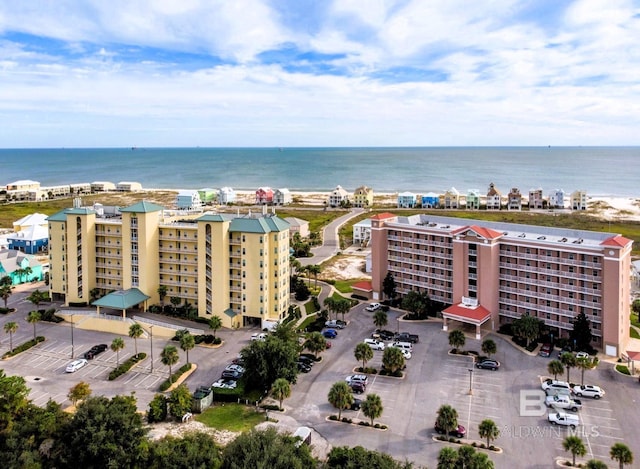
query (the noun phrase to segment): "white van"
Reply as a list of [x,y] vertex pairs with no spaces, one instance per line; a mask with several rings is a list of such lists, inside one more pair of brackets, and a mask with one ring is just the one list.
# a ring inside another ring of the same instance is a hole
[[412,352],[412,344],[408,342],[394,342],[388,347],[393,347],[405,350],[409,352]]

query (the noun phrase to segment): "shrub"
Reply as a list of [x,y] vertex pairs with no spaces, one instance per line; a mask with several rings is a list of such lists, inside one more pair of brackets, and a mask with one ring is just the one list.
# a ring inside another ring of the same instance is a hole
[[16,310],[13,308],[8,308],[0,307],[0,314],[7,314],[14,311]]
[[342,422],[345,423],[349,423],[349,419],[346,417],[342,417]]
[[379,429],[381,428],[381,425],[378,423],[377,422],[374,426],[374,428]]
[[46,339],[42,336],[37,336],[35,340],[32,339],[14,348],[12,352],[8,350],[1,358],[11,357],[16,355],[33,347],[39,343],[44,341]]
[[436,438],[436,439],[440,441],[445,441],[448,439],[444,436],[441,435]]
[[471,446],[475,448],[477,445],[477,443],[476,442],[472,442]]
[[481,443],[480,446],[480,448],[485,449],[486,447],[487,446],[483,443]]
[[131,369],[135,364],[141,361],[147,357],[146,353],[142,352],[131,357],[121,364],[116,368],[109,373],[108,380],[114,380]]
[[173,373],[171,377],[163,382],[160,387],[160,392],[166,391],[174,383],[186,372],[190,370],[192,366],[191,363],[187,363],[181,367],[177,372]]
[[279,411],[283,410],[277,405],[269,404],[264,404],[260,406],[260,407],[265,410],[275,411]]
[[337,421],[338,419],[338,417],[336,415],[332,415],[328,418],[333,421]]
[[56,309],[54,308],[50,308],[45,311],[46,310],[40,310],[41,314],[41,321],[57,323],[64,321],[64,319],[60,317],[55,315]]
[[455,443],[456,440],[454,439],[456,438],[450,437],[449,436],[448,441],[451,443]]

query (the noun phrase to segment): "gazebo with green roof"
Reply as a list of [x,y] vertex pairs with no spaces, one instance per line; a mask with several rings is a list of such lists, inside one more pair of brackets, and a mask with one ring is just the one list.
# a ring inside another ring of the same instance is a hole
[[146,309],[146,301],[151,298],[136,288],[131,288],[131,289],[112,292],[93,302],[92,305],[97,307],[98,314],[100,314],[100,308],[105,308],[118,310],[122,310],[122,317],[126,318],[126,310],[143,302],[143,309]]

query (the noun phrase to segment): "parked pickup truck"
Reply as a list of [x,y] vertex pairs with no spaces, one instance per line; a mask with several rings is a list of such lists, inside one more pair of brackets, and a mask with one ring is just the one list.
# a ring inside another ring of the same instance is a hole
[[407,332],[402,332],[397,334],[396,333],[394,340],[398,342],[406,342],[415,343],[419,342],[419,336],[415,334],[411,334]]
[[557,409],[561,409],[570,410],[575,412],[582,407],[581,401],[577,399],[572,399],[568,396],[564,395],[555,395],[553,396],[547,396],[545,402],[548,407],[553,407]]
[[556,412],[548,414],[548,420],[551,424],[556,425],[567,426],[574,430],[580,423],[578,415],[574,414],[570,414],[562,412]]

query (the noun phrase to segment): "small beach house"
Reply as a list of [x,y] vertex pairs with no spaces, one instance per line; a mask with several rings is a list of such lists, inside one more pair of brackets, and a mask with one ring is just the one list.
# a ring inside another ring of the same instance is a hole
[[536,189],[532,189],[529,191],[528,200],[529,210],[538,210],[544,208],[544,204],[543,191],[540,187]]
[[460,206],[460,194],[458,190],[453,186],[452,188],[446,191],[443,196],[443,209],[458,209]]
[[518,188],[512,188],[507,197],[507,206],[508,210],[521,210],[522,206],[522,196]]
[[255,205],[265,205],[272,204],[274,195],[273,190],[269,187],[261,187],[256,190],[255,195]]
[[328,207],[340,207],[344,203],[349,202],[349,193],[339,185],[330,193],[328,200]]
[[422,196],[422,208],[438,208],[439,204],[439,195],[433,192],[430,192]]
[[416,194],[411,192],[406,191],[398,194],[397,199],[397,208],[414,208],[416,205]]
[[549,208],[556,208],[561,209],[565,208],[565,193],[563,189],[556,189],[549,195]]
[[305,220],[299,218],[293,217],[288,217],[283,219],[290,224],[289,229],[290,237],[292,240],[295,234],[299,234],[301,238],[307,238],[310,232],[309,227],[309,222]]
[[353,199],[353,206],[361,208],[366,207],[371,207],[373,204],[374,196],[373,189],[369,187],[365,186],[361,186],[355,189]]
[[222,187],[219,191],[218,196],[218,200],[220,204],[228,204],[236,202],[236,193],[232,188],[228,187]]
[[502,203],[501,197],[502,198],[501,192],[497,189],[495,187],[494,183],[490,183],[486,198],[486,204],[487,210],[500,210]]
[[289,205],[292,201],[292,195],[288,188],[279,188],[274,190],[273,197],[273,205]]
[[570,197],[571,203],[571,209],[579,211],[586,210],[587,208],[587,195],[586,191],[582,190],[577,190],[572,192]]
[[176,205],[178,209],[189,210],[198,210],[202,208],[202,203],[199,192],[195,190],[182,190],[178,192],[176,199]]
[[478,189],[469,189],[466,196],[466,210],[478,210],[480,207],[480,193]]
[[32,255],[27,254],[14,250],[0,250],[0,278],[8,276],[12,279],[12,284],[16,285],[29,282],[33,280],[43,280],[43,272],[41,263]]

